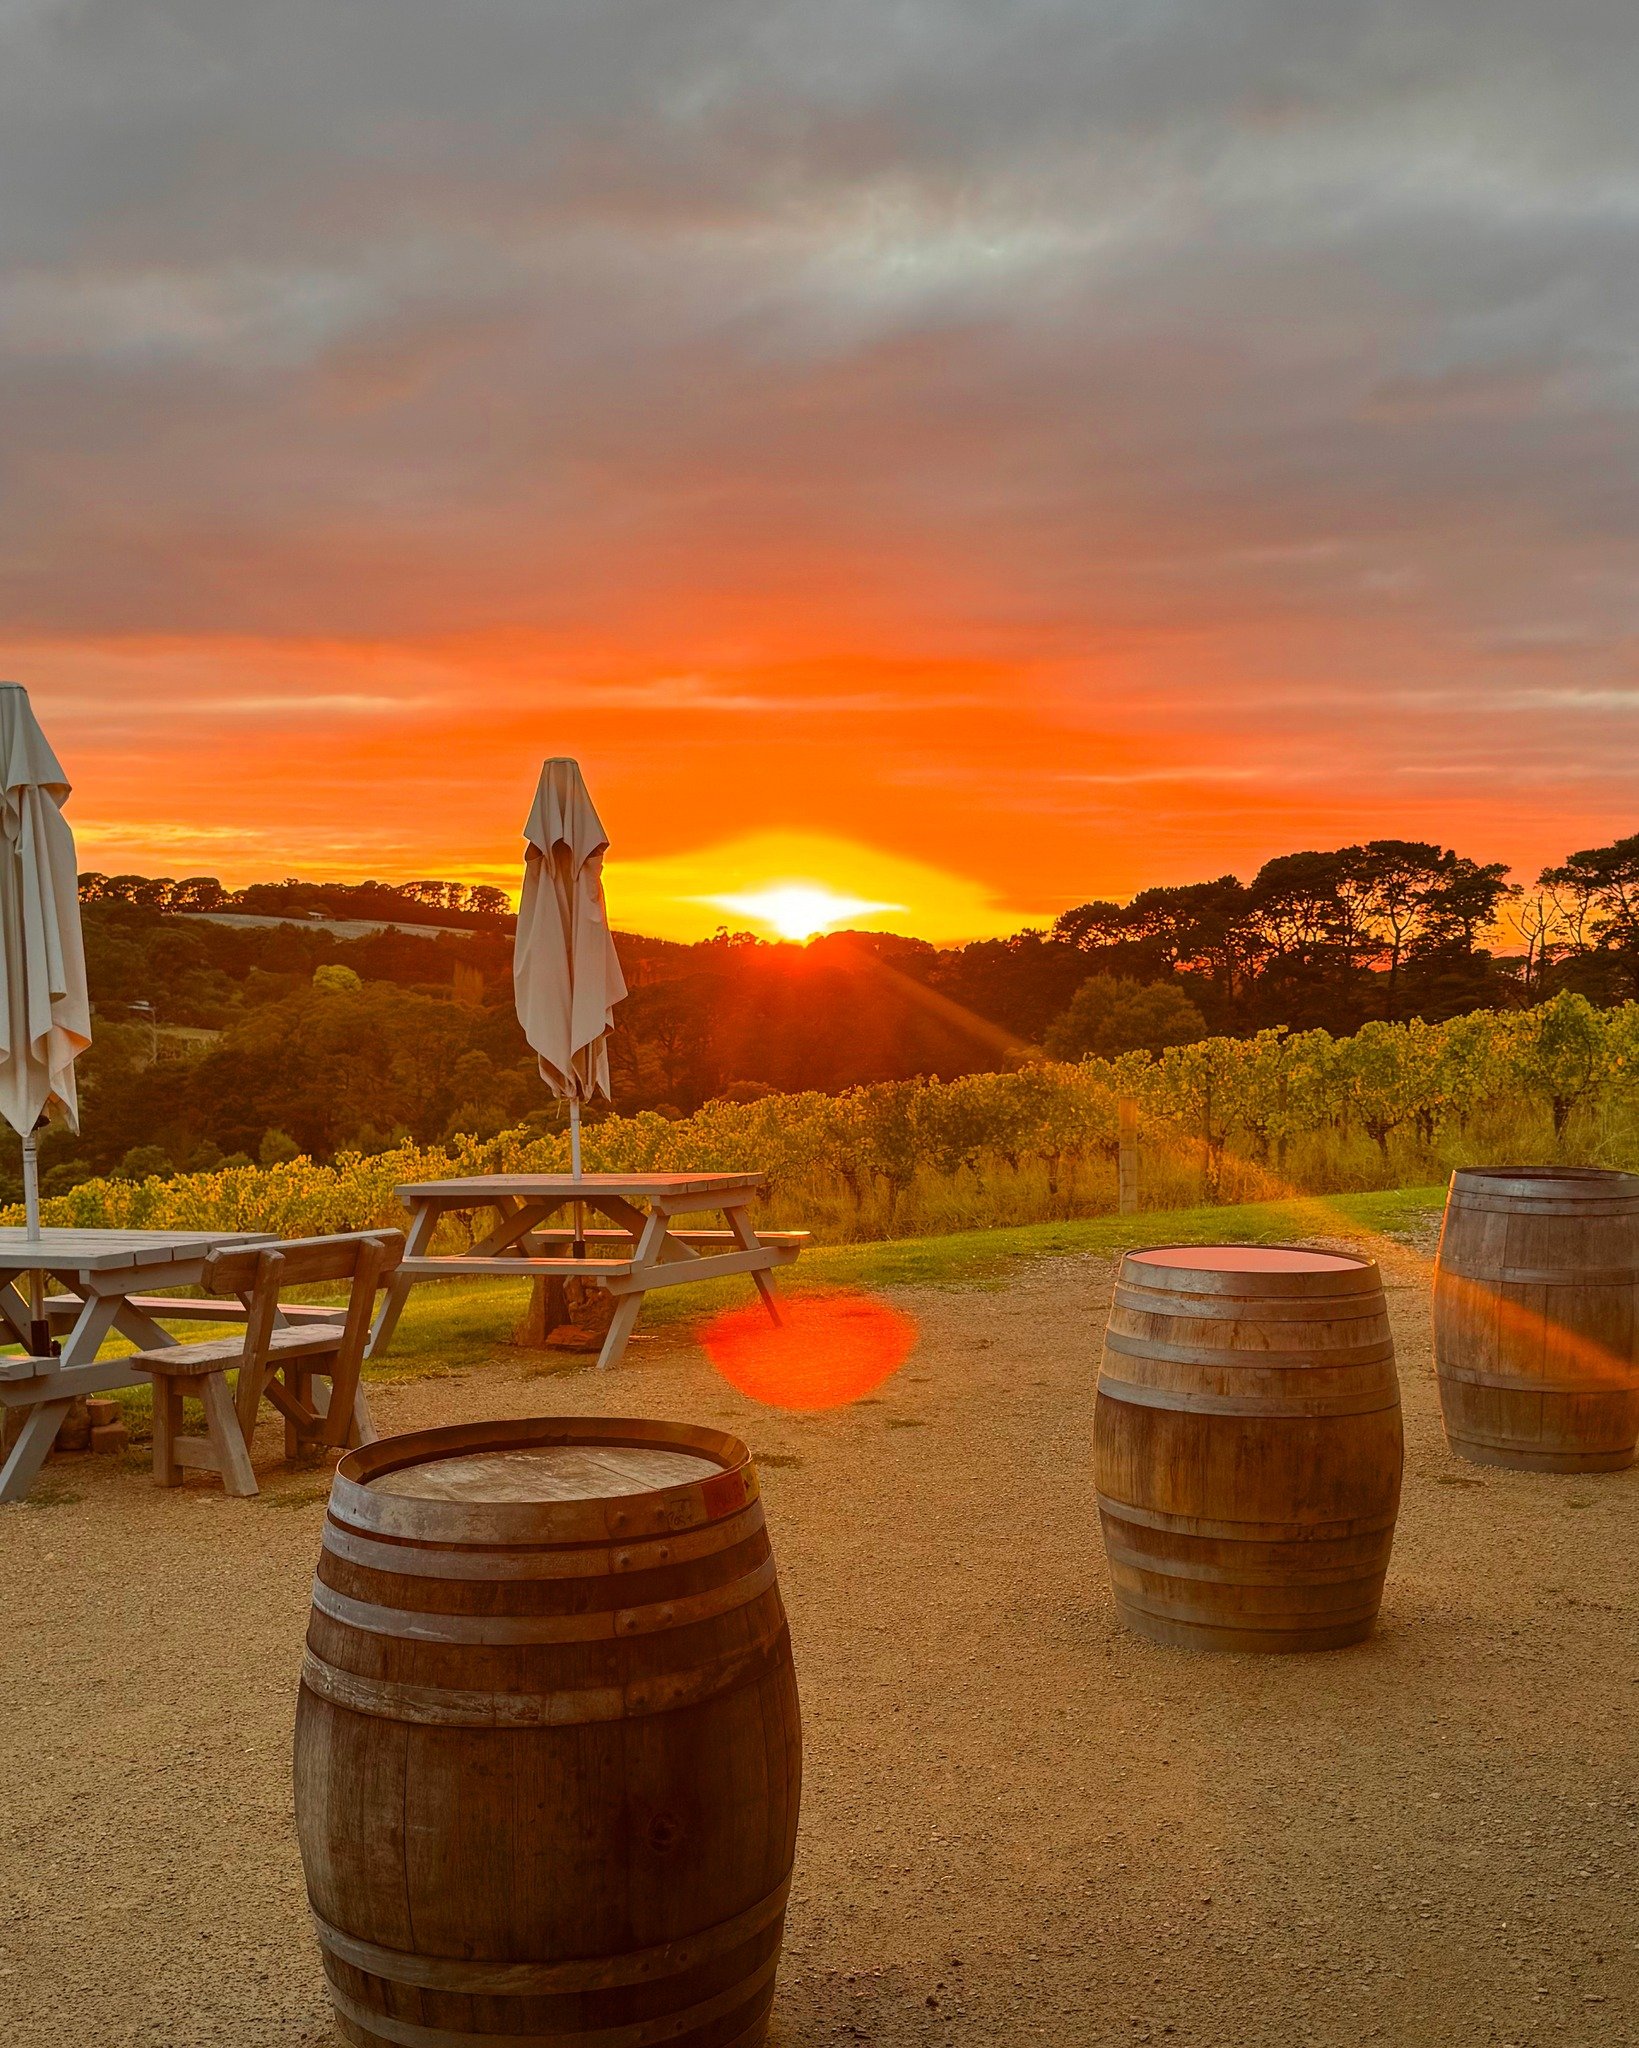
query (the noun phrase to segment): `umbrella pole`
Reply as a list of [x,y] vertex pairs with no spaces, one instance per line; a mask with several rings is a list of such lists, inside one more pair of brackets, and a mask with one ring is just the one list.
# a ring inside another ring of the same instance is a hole
[[[37,1140],[34,1130],[30,1129],[23,1137],[22,1154],[26,1237],[32,1242],[41,1239]],[[36,1358],[50,1356],[49,1322],[45,1316],[43,1278],[39,1269],[31,1269],[28,1276],[30,1319],[29,1353]]]
[[[581,1132],[580,1104],[578,1098],[570,1098],[571,1167],[573,1179],[578,1181],[582,1176]],[[584,1233],[584,1207],[578,1200],[573,1207],[573,1257],[583,1260],[587,1254]]]
[[22,1139],[22,1155],[26,1236],[31,1241],[39,1240],[41,1231],[39,1195],[37,1138],[32,1128]]

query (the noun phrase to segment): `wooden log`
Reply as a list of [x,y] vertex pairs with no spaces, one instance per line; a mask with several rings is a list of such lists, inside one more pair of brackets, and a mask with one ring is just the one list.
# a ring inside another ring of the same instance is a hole
[[1452,1175],[1434,1279],[1434,1343],[1441,1402],[1449,1448],[1469,1462],[1533,1470],[1574,1472],[1620,1469],[1633,1464],[1639,1437],[1639,1174],[1556,1167],[1463,1169]]
[[735,1438],[678,1425],[596,1418],[486,1423],[396,1437],[351,1454],[338,1467],[321,1552],[296,1722],[296,1814],[309,1896],[341,2037],[353,2044],[543,2041],[755,2048],[765,2040],[799,1814],[800,1732],[790,1646],[753,1465]]
[[1095,1469],[1101,1523],[1118,1613],[1127,1627],[1178,1647],[1266,1652],[1332,1649],[1363,1639],[1375,1626],[1399,1503],[1403,1430],[1391,1337],[1379,1272],[1367,1261],[1294,1247],[1167,1247],[1127,1255],[1119,1274],[1098,1385],[1095,1419]]
[[552,1331],[569,1321],[566,1282],[561,1278],[555,1276],[533,1280],[524,1318],[513,1330],[510,1340],[513,1344],[527,1348],[539,1348],[546,1345]]
[[89,1450],[92,1426],[84,1399],[75,1398],[71,1404],[58,1429],[54,1445],[55,1451],[61,1453],[77,1453]]

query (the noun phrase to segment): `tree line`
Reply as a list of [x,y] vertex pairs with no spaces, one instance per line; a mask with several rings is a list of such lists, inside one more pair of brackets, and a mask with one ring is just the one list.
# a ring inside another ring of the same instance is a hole
[[79,875],[80,900],[86,904],[121,904],[158,913],[186,914],[235,912],[276,917],[431,924],[454,922],[476,928],[495,925],[510,916],[510,898],[498,887],[435,879],[402,882],[315,883],[292,879],[229,889],[212,875],[178,878],[89,872]]

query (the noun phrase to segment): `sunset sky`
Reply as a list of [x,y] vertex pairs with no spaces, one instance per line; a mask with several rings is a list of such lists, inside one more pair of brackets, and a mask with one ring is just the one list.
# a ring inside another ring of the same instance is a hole
[[687,936],[734,917],[707,898],[802,880],[901,908],[860,919],[950,940],[1046,917],[1068,904],[1366,836],[1432,836],[1527,875],[1567,850],[1639,828],[1639,126],[1639,16],[1630,0],[1013,0],[466,0],[23,2],[0,35],[0,674],[26,684],[71,776],[82,865],[178,874],[513,878],[540,757],[578,755],[611,833],[610,900],[618,923]]

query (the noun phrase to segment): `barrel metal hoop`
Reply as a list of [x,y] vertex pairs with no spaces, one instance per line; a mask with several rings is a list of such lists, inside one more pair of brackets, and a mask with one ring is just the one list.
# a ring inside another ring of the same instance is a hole
[[398,2048],[496,2048],[503,2040],[506,2048],[655,2048],[730,2015],[770,1988],[780,1959],[777,1952],[751,1974],[726,1991],[683,2010],[636,2023],[612,2027],[505,2034],[444,2029],[408,2021],[369,2010],[341,1991],[332,1979],[328,1986],[334,2007],[351,2024]]
[[1450,1440],[1498,1450],[1572,1458],[1585,1456],[1614,1454],[1633,1447],[1625,1440],[1618,1443],[1579,1443],[1569,1446],[1515,1433],[1498,1433],[1474,1428],[1465,1418],[1460,1429],[1447,1432]]
[[1156,1387],[1112,1379],[1102,1372],[1097,1383],[1098,1396],[1134,1406],[1206,1415],[1247,1418],[1262,1417],[1286,1417],[1296,1419],[1322,1419],[1399,1411],[1398,1389],[1386,1400],[1382,1388],[1373,1388],[1358,1395],[1271,1397],[1221,1394]]
[[399,2048],[494,2048],[504,2040],[507,2048],[654,2048],[708,2025],[749,2004],[765,1991],[772,1997],[771,1982],[779,1961],[777,1953],[752,1974],[728,1991],[682,2011],[623,2026],[565,2031],[498,2034],[432,2027],[371,2011],[342,1993],[332,1980],[328,1989],[335,2009],[355,2026]]
[[1259,1611],[1228,1619],[1203,1615],[1197,1603],[1164,1598],[1156,1590],[1118,1582],[1115,1588],[1116,1606],[1161,1622],[1188,1626],[1203,1636],[1224,1638],[1254,1636],[1290,1637],[1335,1630],[1373,1621],[1381,1609],[1381,1579],[1374,1579],[1366,1602],[1333,1608]]
[[1350,1560],[1346,1564],[1321,1567],[1310,1565],[1214,1565],[1182,1558],[1170,1558],[1134,1551],[1107,1541],[1107,1555],[1110,1565],[1165,1578],[1224,1585],[1271,1586],[1293,1590],[1359,1584],[1381,1585],[1387,1559],[1380,1555],[1372,1561]]
[[515,1964],[411,1953],[375,1944],[336,1928],[316,1912],[311,1913],[321,1948],[351,1967],[394,1983],[469,1996],[546,1996],[575,1994],[650,1983],[683,1973],[738,1948],[768,1927],[784,1912],[791,1883],[790,1878],[740,1914],[673,1941],[621,1954],[548,1963]]
[[1493,1435],[1474,1430],[1465,1423],[1460,1427],[1447,1427],[1449,1448],[1463,1456],[1463,1448],[1532,1460],[1533,1464],[1515,1467],[1568,1473],[1623,1470],[1634,1461],[1635,1444],[1625,1434],[1620,1442],[1580,1443],[1572,1448],[1518,1435]]
[[1495,1215],[1527,1221],[1560,1221],[1575,1226],[1590,1220],[1631,1219],[1639,1214],[1639,1194],[1621,1190],[1594,1190],[1584,1199],[1564,1191],[1556,1195],[1535,1191],[1504,1195],[1463,1188],[1450,1191],[1445,1211],[1448,1217],[1459,1214]]
[[1609,1397],[1623,1398],[1639,1391],[1639,1371],[1630,1370],[1595,1383],[1587,1374],[1571,1380],[1521,1374],[1506,1374],[1462,1366],[1438,1365],[1437,1378],[1443,1382],[1478,1386],[1531,1397],[1548,1396],[1568,1398]]
[[1442,1280],[1457,1280],[1469,1285],[1490,1289],[1503,1285],[1541,1287],[1587,1288],[1592,1287],[1626,1288],[1639,1287],[1639,1267],[1584,1268],[1561,1266],[1544,1268],[1507,1266],[1473,1270],[1444,1257],[1436,1264],[1434,1282],[1437,1289]]
[[304,1652],[301,1680],[315,1695],[340,1708],[384,1720],[430,1726],[505,1729],[559,1727],[642,1717],[692,1706],[732,1689],[757,1671],[782,1632],[778,1628],[756,1644],[680,1670],[619,1686],[568,1688],[548,1693],[508,1693],[416,1684],[353,1673],[328,1662],[309,1649]]
[[505,1547],[471,1548],[386,1541],[329,1520],[323,1534],[323,1549],[349,1563],[398,1576],[472,1582],[543,1580],[625,1575],[665,1565],[689,1563],[734,1547],[766,1525],[761,1503],[757,1499],[733,1518],[689,1531],[627,1543],[602,1539],[596,1544],[531,1551]]
[[1386,1313],[1384,1293],[1380,1284],[1366,1292],[1323,1298],[1304,1295],[1288,1295],[1263,1299],[1218,1295],[1182,1295],[1175,1291],[1163,1293],[1118,1279],[1113,1296],[1113,1306],[1132,1312],[1178,1320],[1283,1325],[1306,1322],[1341,1323],[1363,1320]]
[[434,1643],[500,1646],[620,1640],[679,1628],[714,1618],[754,1601],[776,1584],[776,1563],[771,1554],[759,1567],[718,1588],[674,1600],[586,1615],[530,1616],[476,1616],[382,1606],[343,1595],[316,1578],[311,1601],[315,1610],[340,1624],[394,1639]]
[[1140,1337],[1111,1326],[1106,1332],[1106,1349],[1128,1357],[1216,1370],[1352,1370],[1361,1366],[1392,1364],[1395,1354],[1392,1339],[1386,1337],[1376,1344],[1330,1349],[1255,1350],[1237,1347],[1212,1347]]
[[1098,1492],[1095,1500],[1100,1511],[1113,1519],[1162,1532],[1216,1541],[1273,1542],[1316,1542],[1339,1541],[1394,1528],[1397,1520],[1397,1506],[1378,1515],[1315,1523],[1223,1521],[1148,1509]]

